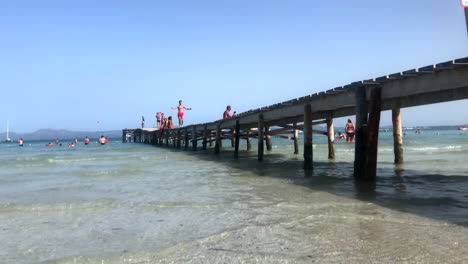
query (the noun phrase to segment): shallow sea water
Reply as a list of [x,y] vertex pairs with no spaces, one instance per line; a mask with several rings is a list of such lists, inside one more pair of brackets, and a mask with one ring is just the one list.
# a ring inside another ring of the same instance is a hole
[[114,141],[105,146],[45,147],[43,142],[28,142],[21,148],[13,144],[0,144],[0,263],[397,263],[468,263],[468,134],[460,131],[425,131],[420,136],[408,131],[405,137],[405,164],[394,166],[391,133],[380,133],[378,177],[376,184],[361,183],[354,180],[352,163],[355,146],[337,140],[337,160],[327,161],[326,138],[314,135],[314,171],[302,171],[302,155],[293,155],[291,142],[275,140],[273,151],[266,153],[265,162],[257,163],[255,149],[251,152],[241,151],[239,160],[234,159],[227,140],[220,156],[213,155],[213,150],[194,152]]

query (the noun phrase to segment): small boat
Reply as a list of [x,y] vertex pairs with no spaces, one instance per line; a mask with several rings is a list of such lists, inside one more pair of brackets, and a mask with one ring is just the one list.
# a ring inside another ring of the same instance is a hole
[[458,126],[458,130],[468,130],[468,124],[464,124],[466,125],[463,125],[459,127]]

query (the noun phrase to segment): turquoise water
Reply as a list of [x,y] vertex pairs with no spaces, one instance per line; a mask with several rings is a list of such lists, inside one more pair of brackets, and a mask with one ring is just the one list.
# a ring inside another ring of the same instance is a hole
[[424,130],[421,135],[407,130],[404,139],[405,163],[399,167],[393,164],[392,136],[390,132],[380,133],[378,176],[376,184],[359,183],[352,178],[354,146],[341,140],[336,141],[336,160],[328,161],[325,136],[314,136],[314,171],[309,173],[302,170],[302,156],[293,154],[292,142],[275,138],[273,150],[266,153],[264,162],[256,162],[256,149],[251,152],[241,151],[239,160],[235,160],[228,141],[218,157],[212,150],[192,152],[131,143],[125,144],[115,140],[104,146],[93,144],[86,146],[80,143],[75,147],[45,147],[46,142],[25,142],[24,148],[13,144],[0,144],[0,255],[0,263],[309,263],[314,262],[361,263],[365,262],[458,263],[468,262],[468,131],[446,130]]

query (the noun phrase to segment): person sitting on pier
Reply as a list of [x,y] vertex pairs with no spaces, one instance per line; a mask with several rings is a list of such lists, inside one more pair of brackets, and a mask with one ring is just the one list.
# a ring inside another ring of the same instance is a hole
[[355,128],[353,123],[352,123],[351,119],[348,119],[348,122],[345,127],[346,137],[348,143],[351,143],[353,141],[355,133]]
[[172,116],[169,116],[167,119],[167,128],[172,129],[174,128],[173,119],[172,121]]
[[230,114],[231,108],[231,107],[229,104],[226,108],[226,109],[223,114],[223,119],[229,118],[233,115]]
[[192,108],[188,108],[186,107],[182,104],[182,100],[179,100],[179,105],[175,107],[171,107],[171,109],[177,109],[178,111],[178,113],[179,127],[183,127],[184,115],[184,109],[187,110],[192,110]]
[[161,112],[157,112],[155,116],[156,118],[157,124],[157,128],[160,128],[161,124],[161,117],[162,113]]

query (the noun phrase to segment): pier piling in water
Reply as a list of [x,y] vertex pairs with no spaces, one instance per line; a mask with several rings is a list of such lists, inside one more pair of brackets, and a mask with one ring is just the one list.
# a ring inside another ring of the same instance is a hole
[[218,125],[216,129],[216,133],[215,148],[215,153],[218,154],[219,154],[222,147],[222,131],[220,125]]
[[312,114],[311,105],[307,103],[304,107],[304,128],[303,132],[304,136],[304,168],[307,169],[312,169],[313,167],[313,155],[312,134]]
[[258,158],[259,161],[263,161],[264,149],[264,123],[263,114],[259,114],[258,117]]
[[366,86],[362,87],[358,87],[355,92],[356,104],[356,110],[355,133],[355,150],[354,173],[355,177],[360,178],[365,178],[365,169],[367,157],[366,155],[367,133],[368,110],[368,106],[366,98]]
[[400,109],[401,108],[396,108],[392,109],[392,118],[393,130],[394,152],[394,162],[395,164],[399,164],[403,163],[403,144],[402,125]]
[[335,159],[335,148],[334,139],[335,141],[333,119],[330,115],[328,118],[327,116],[327,124],[328,142],[328,158],[331,159]]
[[234,157],[237,158],[238,158],[239,154],[239,150],[240,136],[240,124],[239,120],[236,120],[235,133],[235,142]]

